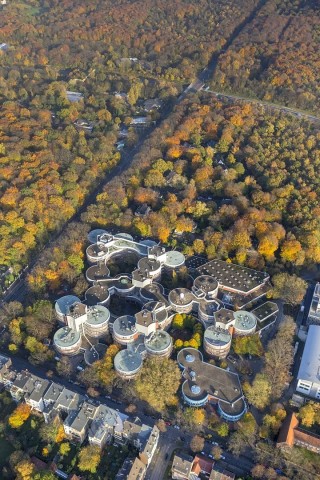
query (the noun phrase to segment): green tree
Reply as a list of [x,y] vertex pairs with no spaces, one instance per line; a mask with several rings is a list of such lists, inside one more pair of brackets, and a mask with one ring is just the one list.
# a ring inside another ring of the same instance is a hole
[[78,466],[79,470],[83,472],[87,471],[94,474],[96,472],[101,460],[101,451],[99,447],[92,445],[81,448],[79,455]]
[[280,273],[273,276],[272,279],[273,288],[272,292],[273,298],[280,298],[285,302],[292,305],[297,305],[301,303],[305,294],[306,290],[307,284],[304,280],[299,277],[295,275],[290,275],[287,273]]
[[158,411],[162,411],[168,406],[176,404],[176,394],[180,385],[181,378],[181,374],[177,365],[173,360],[167,359],[160,359],[148,358],[144,363],[142,368],[134,382],[134,388],[138,398],[145,401],[153,408]]
[[199,452],[203,450],[205,441],[204,438],[198,435],[196,435],[192,437],[190,444],[190,449],[195,453]]
[[71,448],[69,443],[68,442],[64,442],[60,444],[59,451],[62,456],[63,456],[67,455],[70,451],[70,447]]
[[257,374],[252,384],[246,383],[243,386],[244,392],[249,402],[257,408],[263,410],[269,404],[271,395],[271,386],[269,381],[266,375],[262,374]]

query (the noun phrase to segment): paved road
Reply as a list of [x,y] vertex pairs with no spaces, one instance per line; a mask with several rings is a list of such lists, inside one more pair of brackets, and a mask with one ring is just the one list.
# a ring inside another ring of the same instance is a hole
[[300,110],[273,103],[267,102],[262,100],[250,98],[238,95],[215,91],[209,89],[205,91],[214,95],[218,98],[221,98],[231,100],[244,101],[247,103],[252,103],[263,106],[274,111],[278,111],[289,114],[298,118],[302,118],[316,123],[320,123],[320,118],[312,114],[307,113]]

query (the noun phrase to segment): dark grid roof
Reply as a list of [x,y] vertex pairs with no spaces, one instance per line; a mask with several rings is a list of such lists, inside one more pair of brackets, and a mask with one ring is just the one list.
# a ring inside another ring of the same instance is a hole
[[209,275],[215,277],[218,281],[220,285],[226,289],[235,290],[241,293],[247,294],[266,282],[270,276],[265,272],[261,272],[221,260],[215,259],[197,268],[198,273],[201,275]]

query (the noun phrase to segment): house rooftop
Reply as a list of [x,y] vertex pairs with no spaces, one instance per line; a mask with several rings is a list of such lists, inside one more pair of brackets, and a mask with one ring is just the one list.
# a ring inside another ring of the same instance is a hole
[[209,479],[210,480],[234,480],[235,478],[235,474],[227,470],[220,466],[216,465],[214,465],[211,472]]
[[67,417],[64,422],[67,425],[75,431],[80,433],[86,428],[89,423],[94,417],[96,412],[96,408],[92,403],[84,402],[79,410],[72,410]]
[[193,461],[193,457],[182,453],[180,453],[174,455],[172,467],[172,472],[176,472],[182,476],[183,475],[187,478],[189,478],[189,475],[192,467]]
[[38,403],[43,397],[45,392],[48,388],[50,383],[48,380],[37,377],[33,375],[31,375],[24,388],[27,392],[27,396],[26,397],[30,400]]

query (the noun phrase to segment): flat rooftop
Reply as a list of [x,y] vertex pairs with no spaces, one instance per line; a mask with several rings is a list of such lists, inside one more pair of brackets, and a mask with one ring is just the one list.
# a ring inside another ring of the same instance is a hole
[[149,301],[144,305],[142,310],[135,315],[136,323],[140,325],[149,325],[155,322],[162,322],[166,320],[168,316],[165,303],[160,301],[159,302],[155,301]]
[[303,352],[299,370],[297,378],[313,383],[320,384],[320,374],[319,376],[320,369],[320,325],[310,325],[309,328]]
[[200,275],[194,280],[194,284],[193,285],[195,289],[199,289],[203,291],[205,293],[211,292],[218,288],[218,283],[217,279],[211,276],[207,275]]
[[185,260],[185,257],[180,251],[174,250],[170,251],[169,250],[166,254],[166,257],[165,264],[170,267],[177,267],[184,264]]
[[104,279],[110,275],[110,271],[108,267],[101,261],[98,262],[100,263],[93,265],[87,269],[87,276],[90,280],[97,281]]
[[88,289],[85,293],[85,297],[87,305],[92,306],[98,304],[96,303],[104,302],[107,300],[110,294],[108,289],[108,285],[104,285],[100,283],[96,283],[96,284],[88,288]]
[[120,317],[119,317],[114,321],[113,326],[113,331],[117,334],[123,336],[129,336],[133,335],[136,331],[135,322],[136,324],[135,317],[129,315],[125,315]]
[[214,315],[216,322],[221,322],[219,323],[227,324],[233,321],[234,319],[234,312],[231,310],[224,308],[221,309],[214,313]]
[[220,346],[227,345],[230,341],[231,343],[231,337],[230,333],[226,330],[221,329],[214,326],[210,326],[205,330],[204,335],[204,340],[205,340],[210,344],[216,346]]
[[[235,402],[243,397],[241,386],[238,375],[223,369],[202,361],[196,353],[197,351],[191,348],[181,349],[178,355],[178,362],[184,366],[184,370],[183,375],[186,380],[183,385],[183,392],[190,398],[198,399],[202,392],[206,392],[213,397],[224,402],[231,403]],[[195,359],[191,362],[187,361],[189,355]],[[196,386],[200,387],[200,391],[197,391],[194,387]]]
[[208,275],[214,277],[218,281],[222,288],[233,290],[235,290],[241,293],[246,294],[257,288],[268,280],[269,276],[266,272],[262,272],[251,269],[231,263],[226,262],[221,260],[215,259],[197,268],[198,273],[201,275]]
[[114,365],[116,370],[129,373],[135,371],[141,367],[143,362],[142,358],[140,354],[136,352],[129,351],[127,349],[119,351],[114,359]]
[[239,310],[234,312],[235,324],[234,323],[235,328],[241,330],[245,331],[246,330],[250,330],[255,327],[257,323],[257,319],[253,313],[242,310]]
[[172,338],[166,331],[158,330],[156,332],[150,335],[150,338],[148,337],[145,338],[145,344],[147,348],[147,349],[151,350],[155,352],[160,352],[167,349],[172,343]]
[[90,231],[87,236],[88,241],[92,244],[96,243],[98,241],[98,237],[99,237],[104,234],[108,232],[107,231],[103,229],[95,229],[91,231]]
[[110,317],[110,311],[105,307],[101,305],[97,305],[88,308],[87,317],[86,323],[93,325],[99,325],[109,321]]
[[73,295],[65,295],[57,300],[55,303],[55,309],[57,313],[61,315],[65,315],[68,313],[69,309],[73,304],[77,303],[81,303],[80,299],[77,296]]
[[145,258],[141,258],[138,262],[138,267],[141,271],[147,275],[149,272],[153,272],[158,270],[161,266],[160,262],[158,260],[151,258],[143,257]]
[[272,315],[274,315],[279,312],[278,306],[276,303],[267,301],[258,307],[252,310],[251,313],[253,313],[257,318],[259,322],[262,322]]
[[67,327],[62,327],[55,332],[54,337],[54,342],[57,346],[62,348],[66,347],[70,347],[76,344],[80,341],[81,336],[80,333]]
[[175,305],[182,306],[189,305],[193,300],[194,302],[195,298],[192,292],[186,288],[176,288],[172,290],[171,290],[169,294],[169,301]]

